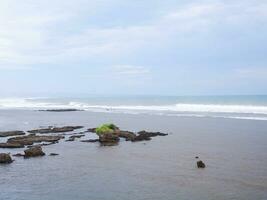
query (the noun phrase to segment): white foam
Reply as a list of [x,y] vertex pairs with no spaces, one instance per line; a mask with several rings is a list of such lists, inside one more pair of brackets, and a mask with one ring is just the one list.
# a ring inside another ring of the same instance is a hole
[[262,120],[267,120],[267,106],[249,105],[229,105],[207,104],[184,104],[162,105],[100,105],[96,105],[80,102],[72,102],[62,103],[47,101],[43,99],[17,98],[8,98],[4,99],[0,99],[0,108],[5,109],[53,109],[68,108],[79,109],[96,112],[107,112],[122,113],[137,114],[144,113],[148,114],[167,115],[182,116],[207,117],[219,117],[239,119]]

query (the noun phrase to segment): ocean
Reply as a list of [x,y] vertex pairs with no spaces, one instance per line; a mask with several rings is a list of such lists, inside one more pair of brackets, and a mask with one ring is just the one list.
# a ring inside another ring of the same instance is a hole
[[239,119],[262,120],[267,120],[267,95],[253,95],[249,96],[170,96],[123,96],[107,97],[103,96],[80,98],[48,98],[44,97],[36,98],[0,98],[0,109],[24,109],[28,110],[41,109],[57,109],[64,108],[81,109],[86,111],[97,112],[127,113],[130,114],[149,114],[154,115],[177,116],[206,117],[233,118]]
[[[85,127],[81,131],[107,123],[114,123],[122,129],[136,132],[143,130],[164,132],[170,135],[163,137],[155,137],[151,141],[139,142],[131,142],[123,140],[116,146],[102,146],[97,143],[83,143],[81,139],[95,139],[97,135],[87,132],[85,137],[67,143],[68,136],[57,144],[42,147],[47,156],[27,159],[19,157],[12,157],[15,161],[8,165],[0,165],[0,200],[86,200],[90,199],[97,200],[153,200],[157,199],[172,200],[224,200],[229,199],[236,200],[267,199],[267,106],[266,96],[189,97],[148,97],[100,97],[78,98],[1,98],[0,103],[0,131],[17,130],[25,131],[41,127],[56,126],[80,125]],[[37,110],[52,108],[69,108],[82,109],[85,111],[67,112],[42,112]],[[200,169],[196,167],[196,155],[206,163],[206,169]],[[0,153],[22,153],[24,149],[0,149]],[[9,138],[0,138],[0,142],[4,142]],[[49,156],[50,153],[58,153],[58,156]]]

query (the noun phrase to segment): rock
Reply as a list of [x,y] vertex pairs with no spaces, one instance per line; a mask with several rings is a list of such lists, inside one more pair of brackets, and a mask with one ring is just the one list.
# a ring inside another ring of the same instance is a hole
[[4,132],[0,132],[0,137],[6,137],[20,135],[25,135],[25,132],[21,131],[8,131]]
[[25,155],[24,157],[27,158],[31,157],[44,156],[45,154],[42,150],[41,146],[34,146],[36,147],[32,147],[24,151]]
[[145,141],[151,140],[151,139],[148,135],[142,134],[141,134],[137,136],[131,140],[132,142]]
[[60,154],[54,153],[50,153],[49,156],[58,156]]
[[122,138],[125,138],[127,140],[125,141],[130,141],[134,140],[134,139],[136,136],[137,135],[132,132],[126,131],[119,131],[118,136]]
[[143,130],[143,131],[138,132],[139,135],[145,135],[149,137],[163,136],[167,136],[169,134],[158,132],[148,132]]
[[24,157],[26,155],[19,153],[15,154],[11,155],[13,156],[18,157]]
[[81,140],[81,142],[86,142],[90,143],[99,142],[99,139],[90,139],[88,140]]
[[99,136],[99,142],[103,145],[109,146],[114,145],[116,145],[119,141],[120,140],[118,136],[112,133],[104,133],[100,135]]
[[199,159],[199,157],[197,156],[194,158]]
[[10,155],[5,153],[0,153],[0,164],[8,164],[13,162],[13,161]]
[[16,137],[7,139],[7,143],[25,145],[33,145],[34,143],[47,142],[57,142],[61,139],[65,137],[61,136],[38,136],[34,134],[29,134],[31,135]]
[[197,161],[197,167],[200,168],[205,168],[206,167],[204,162],[200,160],[201,161]]
[[47,133],[54,133],[69,132],[74,131],[74,130],[83,128],[83,126],[65,126],[63,127],[52,127],[40,129],[38,129],[27,131],[30,133],[38,133],[42,134]]
[[0,148],[24,148],[24,145],[19,143],[10,143],[6,142],[8,143],[0,143]]
[[48,109],[46,110],[40,110],[38,111],[52,112],[73,112],[78,111],[82,111],[84,110],[74,109]]
[[96,128],[90,128],[86,130],[90,131],[88,132],[96,133]]
[[140,131],[136,137],[131,140],[132,142],[143,141],[151,140],[151,137],[161,136],[165,136],[169,135],[164,133],[158,132],[154,132]]

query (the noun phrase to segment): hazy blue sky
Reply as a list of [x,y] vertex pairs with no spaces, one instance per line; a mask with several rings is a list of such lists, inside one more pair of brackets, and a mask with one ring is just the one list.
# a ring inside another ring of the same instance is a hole
[[104,94],[145,94],[192,95],[221,94],[267,94],[267,0],[131,0],[4,0],[0,0],[0,95],[12,96],[17,95],[53,95]]

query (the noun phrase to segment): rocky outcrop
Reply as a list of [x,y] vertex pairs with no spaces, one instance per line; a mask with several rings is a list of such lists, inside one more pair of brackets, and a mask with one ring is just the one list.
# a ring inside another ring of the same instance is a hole
[[31,135],[17,137],[11,138],[10,137],[7,141],[7,144],[12,146],[13,145],[33,145],[34,143],[47,142],[52,143],[57,142],[61,139],[65,137],[61,136],[40,136],[33,134],[29,134]]
[[5,153],[0,153],[0,164],[8,164],[13,162],[13,161],[10,155]]
[[87,129],[88,131],[89,132],[96,133],[96,128],[91,128]]
[[24,157],[27,158],[33,157],[44,156],[45,154],[42,150],[41,146],[35,146],[33,147],[32,147],[24,151],[25,154]]
[[27,132],[32,133],[37,133],[41,134],[50,133],[56,133],[69,132],[74,131],[74,130],[83,128],[83,126],[65,126],[63,127],[52,127],[40,129],[30,130]]
[[200,160],[201,161],[197,161],[197,167],[200,168],[205,168],[206,166],[204,162]]
[[7,131],[3,132],[0,132],[0,137],[7,137],[21,135],[25,135],[25,132],[21,131]]

